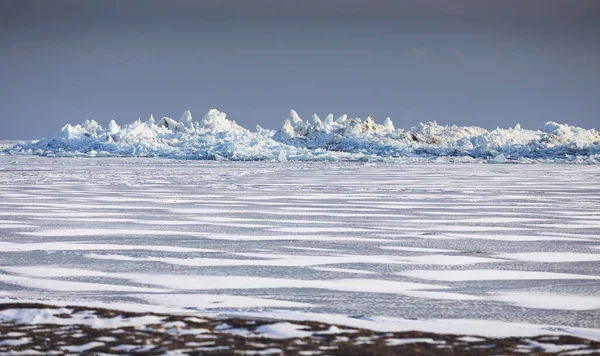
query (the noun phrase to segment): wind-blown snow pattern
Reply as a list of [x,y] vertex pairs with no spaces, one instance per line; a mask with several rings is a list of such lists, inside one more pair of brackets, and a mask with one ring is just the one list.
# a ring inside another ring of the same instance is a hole
[[519,125],[506,129],[499,128],[490,131],[480,127],[441,126],[433,122],[423,123],[408,130],[396,128],[389,117],[380,125],[369,115],[368,119],[353,118],[343,115],[336,119],[331,113],[322,121],[315,113],[310,121],[302,120],[293,109],[280,129],[275,131],[257,126],[256,132],[252,132],[226,118],[225,113],[212,109],[199,121],[193,121],[191,113],[186,110],[179,121],[166,117],[156,120],[152,117],[146,121],[137,120],[130,124],[119,126],[113,119],[105,129],[93,120],[87,120],[79,125],[66,125],[53,137],[14,145],[4,151],[13,154],[29,154],[45,156],[124,156],[211,160],[225,160],[332,161],[345,160],[372,161],[393,160],[484,161],[495,163],[515,162],[522,163],[540,161],[586,163],[600,163],[600,132],[548,121],[540,130],[523,129]]

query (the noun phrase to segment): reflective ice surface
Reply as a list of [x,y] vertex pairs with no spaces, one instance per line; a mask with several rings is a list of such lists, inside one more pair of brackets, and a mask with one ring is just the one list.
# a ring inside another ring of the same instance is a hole
[[595,165],[529,165],[267,162],[222,162],[127,158],[50,158],[27,156],[0,156],[0,297],[145,303],[203,309],[269,310],[279,309],[326,313],[413,318],[468,318],[600,328],[600,171]]

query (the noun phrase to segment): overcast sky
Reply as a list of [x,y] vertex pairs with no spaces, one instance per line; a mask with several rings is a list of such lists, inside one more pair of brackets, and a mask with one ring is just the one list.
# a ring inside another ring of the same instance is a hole
[[84,0],[0,0],[0,139],[32,139],[52,135],[65,124],[94,119],[104,125],[113,117],[120,125],[151,114],[178,118],[189,108],[197,120],[210,108],[217,108],[250,130],[257,124],[277,129],[293,107],[305,119],[316,113],[323,116],[331,112],[360,118],[372,113],[379,122],[390,115],[397,127],[413,127],[421,121],[436,121],[442,124],[475,125],[491,128],[512,126],[518,123],[533,129],[550,120],[600,130],[600,1],[514,0],[435,0],[404,1],[308,0],[221,0],[217,1],[185,0],[106,1]]

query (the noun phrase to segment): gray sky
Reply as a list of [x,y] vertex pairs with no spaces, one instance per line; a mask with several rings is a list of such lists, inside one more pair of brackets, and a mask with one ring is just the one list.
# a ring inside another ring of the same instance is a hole
[[600,0],[513,0],[489,1],[473,0],[367,1],[345,0],[232,0],[210,1],[174,0],[164,1],[0,0],[0,139],[31,139],[52,135],[64,124],[94,119],[104,125],[113,117],[120,125],[148,115],[178,117],[189,108],[197,120],[212,107],[223,111],[243,126],[253,129],[255,124],[277,129],[292,107],[305,119],[315,112],[323,117],[330,112],[362,118],[371,112],[379,122],[390,115],[397,127],[410,127],[424,121],[491,128],[511,126],[519,122],[525,127],[536,128],[549,120],[600,129]]

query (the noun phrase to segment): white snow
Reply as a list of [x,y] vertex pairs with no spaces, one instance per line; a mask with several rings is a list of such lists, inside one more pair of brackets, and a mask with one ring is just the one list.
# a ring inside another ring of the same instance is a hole
[[[545,352],[550,353],[559,353],[562,355],[570,355],[595,353],[599,350],[589,350],[572,351],[571,350],[575,350],[587,347],[586,345],[578,344],[564,344],[558,345],[550,343],[542,343],[531,340],[529,343],[529,348],[536,349],[541,349]],[[571,351],[572,352],[565,352],[567,351]]]
[[0,352],[0,356],[22,356],[41,355],[46,355],[46,354],[36,350],[30,349],[24,349],[22,350],[12,350],[4,352]]
[[97,347],[105,345],[103,342],[99,342],[93,341],[95,342],[90,342],[85,344],[79,345],[64,346],[60,347],[60,348],[69,352],[76,352],[78,353],[87,351]]
[[9,339],[1,340],[0,342],[0,346],[19,346],[28,344],[32,342],[31,338],[23,337],[22,338],[16,339]]
[[303,331],[304,326],[290,323],[288,322],[280,322],[272,324],[259,326],[255,331],[265,337],[284,339],[287,338],[300,338],[312,336],[313,332]]
[[389,346],[395,346],[408,344],[415,343],[439,344],[444,344],[444,341],[437,341],[430,338],[405,338],[401,339],[387,339],[385,343]]
[[[112,318],[105,318],[89,313],[75,313],[71,314],[72,309],[62,308],[50,309],[24,308],[14,308],[12,309],[5,309],[0,311],[0,321],[12,321],[17,324],[29,324],[33,325],[40,324],[48,324],[67,325],[78,324],[100,329],[105,328],[112,328],[134,326],[139,326],[149,324],[156,324],[164,318],[151,315],[127,318],[120,316]],[[70,314],[71,318],[63,318],[55,316],[66,313]]]
[[67,124],[53,137],[31,142],[21,142],[3,150],[10,153],[29,154],[49,156],[126,156],[221,160],[269,160],[283,162],[294,160],[367,160],[428,158],[457,159],[469,162],[475,159],[486,160],[491,163],[505,163],[509,162],[526,163],[536,160],[569,161],[581,163],[598,163],[600,154],[600,134],[596,131],[550,122],[537,130],[526,130],[517,125],[513,128],[489,130],[477,127],[441,126],[434,122],[429,122],[407,130],[396,128],[390,118],[386,118],[383,124],[377,124],[370,115],[367,119],[349,118],[345,115],[334,121],[331,114],[323,122],[315,113],[312,122],[303,121],[295,111],[291,110],[289,119],[285,120],[280,130],[274,131],[260,128],[254,133],[226,118],[226,114],[211,108],[200,121],[194,121],[190,112],[186,110],[179,121],[166,117],[156,120],[152,117],[147,121],[136,120],[130,124],[119,126],[112,120],[105,129],[93,120],[87,120],[78,125]]
[[475,342],[480,342],[485,341],[485,339],[471,336],[462,336],[464,337],[457,338],[457,340],[465,342],[470,342],[468,343]]

